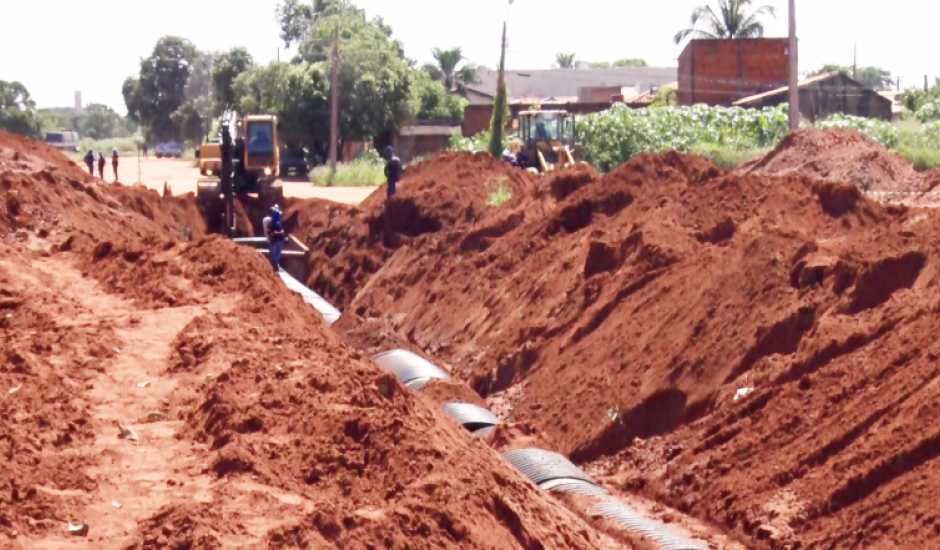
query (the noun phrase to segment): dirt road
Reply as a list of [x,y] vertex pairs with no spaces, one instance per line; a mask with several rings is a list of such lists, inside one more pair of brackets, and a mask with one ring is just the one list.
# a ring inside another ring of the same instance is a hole
[[[196,182],[200,176],[198,170],[194,168],[192,159],[157,159],[153,157],[141,160],[138,174],[138,159],[134,157],[121,157],[119,164],[119,181],[128,185],[140,180],[145,186],[162,192],[164,184],[168,185],[175,196],[196,191]],[[284,182],[285,196],[299,198],[320,198],[346,204],[358,204],[374,191],[376,187],[334,187],[330,188],[318,187],[306,182]],[[105,181],[113,181],[113,172],[109,164],[105,171]]]

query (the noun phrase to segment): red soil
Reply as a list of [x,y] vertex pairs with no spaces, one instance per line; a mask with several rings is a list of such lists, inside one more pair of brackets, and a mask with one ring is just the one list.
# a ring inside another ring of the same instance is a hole
[[[932,505],[940,485],[935,407],[938,398],[931,337],[940,327],[936,243],[940,238],[940,220],[934,212],[881,206],[862,197],[859,188],[895,189],[908,184],[905,167],[876,146],[845,133],[810,131],[791,136],[778,150],[748,169],[726,174],[699,158],[674,154],[642,156],[602,177],[582,173],[543,178],[527,198],[484,212],[475,222],[429,234],[392,255],[364,285],[347,308],[367,323],[383,326],[449,365],[512,422],[523,422],[549,446],[583,463],[596,460],[615,487],[641,493],[718,524],[749,547],[907,548],[935,546],[940,530]],[[743,400],[733,400],[738,389],[757,388]],[[439,195],[452,194],[447,180],[439,180]],[[869,159],[853,168],[849,159]]]
[[485,213],[495,209],[486,199],[501,187],[509,190],[513,198],[509,204],[516,204],[531,192],[536,180],[529,174],[512,168],[487,154],[441,153],[424,162],[406,169],[394,200],[386,202],[386,188],[381,187],[356,208],[317,199],[292,202],[285,216],[285,226],[311,248],[308,284],[341,310],[349,303],[355,294],[395,251],[401,248],[415,246],[427,235],[458,230],[469,225]]
[[[0,371],[0,438],[7,464],[0,476],[0,547],[67,547],[74,543],[65,530],[66,521],[88,519],[90,546],[103,549],[153,548],[318,547],[584,549],[620,547],[526,480],[497,455],[446,416],[434,403],[405,389],[325,325],[320,315],[284,286],[258,254],[218,237],[201,237],[189,207],[130,190],[93,184],[55,153],[0,132],[0,204],[7,205],[0,222],[0,330],[4,366]],[[137,443],[117,439],[114,423],[145,418],[130,425],[141,437]],[[418,204],[406,192],[400,204]]]
[[796,174],[815,175],[830,181],[854,184],[864,192],[875,191],[920,191],[929,188],[929,177],[918,173],[902,156],[889,152],[873,140],[855,131],[841,130],[803,129],[789,135],[767,156],[742,168],[739,172],[761,174]]

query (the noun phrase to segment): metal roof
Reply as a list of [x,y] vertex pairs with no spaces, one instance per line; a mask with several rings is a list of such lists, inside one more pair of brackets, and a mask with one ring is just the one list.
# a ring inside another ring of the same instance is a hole
[[[541,70],[518,70],[506,71],[506,83],[511,99],[529,98],[578,97],[580,88],[606,86],[635,87],[640,93],[678,80],[678,69],[674,67],[623,67],[606,69],[563,69]],[[498,72],[494,70],[478,70],[477,75],[479,83],[466,87],[469,91],[491,97],[495,97],[497,84]]]

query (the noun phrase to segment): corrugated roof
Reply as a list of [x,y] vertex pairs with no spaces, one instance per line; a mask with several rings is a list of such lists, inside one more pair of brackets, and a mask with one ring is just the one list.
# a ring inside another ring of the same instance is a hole
[[[774,96],[788,92],[790,86],[785,86],[779,88],[751,96],[746,97],[734,102],[733,105],[740,106],[750,103],[756,102]],[[835,77],[842,76],[839,72],[827,72],[807,78],[799,82],[797,87],[799,88]]]
[[[577,97],[581,87],[635,87],[640,93],[678,80],[678,69],[674,67],[661,68],[657,67],[623,67],[607,69],[584,69],[516,70],[506,72],[506,81],[511,99],[528,98]],[[498,70],[480,70],[477,74],[480,83],[466,87],[470,91],[495,98]]]

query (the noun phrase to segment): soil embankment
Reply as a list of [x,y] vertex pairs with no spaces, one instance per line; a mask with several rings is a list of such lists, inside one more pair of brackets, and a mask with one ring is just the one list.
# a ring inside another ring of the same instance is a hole
[[[64,157],[37,144],[0,132],[0,340],[3,354],[0,444],[8,465],[0,474],[0,546],[7,548],[300,548],[304,547],[467,548],[615,548],[620,546],[541,492],[431,403],[405,389],[325,325],[319,314],[283,285],[257,253],[215,236],[202,236],[187,204],[169,203],[151,193],[95,184]],[[67,521],[88,523],[87,537],[69,536]]]
[[[508,421],[526,424],[544,443],[582,463],[590,463],[616,487],[641,494],[724,526],[738,539],[755,548],[782,548],[793,545],[847,548],[877,544],[900,548],[930,546],[937,538],[928,502],[940,483],[933,404],[937,401],[931,334],[937,331],[940,219],[935,211],[883,205],[863,197],[862,190],[895,190],[917,185],[915,172],[875,145],[850,133],[809,130],[790,137],[767,158],[741,170],[725,173],[701,159],[678,154],[644,155],[602,176],[580,169],[537,180],[530,193],[458,226],[428,233],[396,249],[365,282],[347,282],[354,296],[340,325],[369,324],[426,351],[477,390]],[[327,239],[323,247],[337,246],[333,259],[343,258],[344,241]],[[436,180],[439,195],[453,194],[448,178]]]

